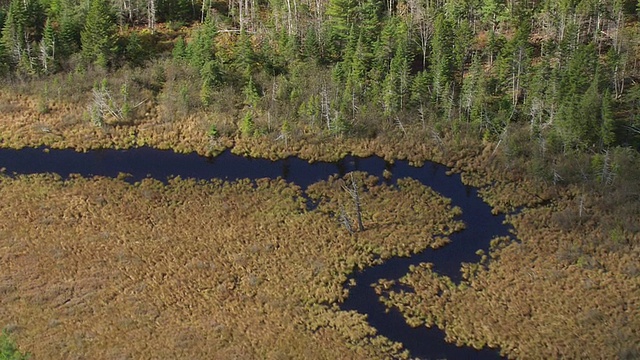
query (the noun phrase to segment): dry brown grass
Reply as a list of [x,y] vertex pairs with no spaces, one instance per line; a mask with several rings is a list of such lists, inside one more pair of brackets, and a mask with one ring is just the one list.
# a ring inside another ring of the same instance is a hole
[[[48,112],[42,112],[40,95],[6,88],[0,91],[0,139],[3,147],[39,146],[85,149],[148,146],[212,155],[228,147],[240,154],[274,159],[294,155],[310,160],[337,160],[348,154],[363,156],[376,154],[388,160],[407,159],[418,164],[427,159],[446,164],[462,174],[465,183],[484,188],[479,192],[495,211],[510,211],[519,207],[532,207],[513,219],[519,242],[502,244],[491,253],[491,263],[467,265],[468,282],[457,287],[423,267],[416,270],[404,280],[418,291],[414,294],[390,294],[391,303],[403,310],[413,325],[424,321],[444,327],[450,340],[480,347],[486,344],[500,347],[511,357],[537,358],[560,357],[639,357],[640,309],[638,209],[637,175],[618,180],[617,191],[603,196],[584,188],[553,186],[530,179],[524,170],[527,164],[518,159],[499,161],[505,145],[496,150],[496,143],[481,144],[464,136],[454,136],[407,123],[407,133],[388,131],[374,139],[344,138],[302,126],[285,144],[275,132],[253,137],[234,136],[233,100],[229,99],[221,113],[188,108],[183,117],[169,119],[168,103],[152,104],[130,124],[113,124],[99,129],[83,118],[87,99],[51,101]],[[222,287],[232,283],[234,294],[239,278],[255,287],[242,288],[243,300],[227,301],[226,296],[213,299],[225,304],[213,328],[222,330],[219,336],[204,325],[187,325],[204,323],[202,313],[176,312],[172,306],[180,303],[176,294],[168,305],[152,299],[154,292],[172,294],[193,275],[186,270],[174,270],[174,286],[153,288],[142,275],[129,279],[119,271],[123,283],[143,284],[151,290],[128,300],[132,305],[146,304],[126,327],[109,315],[135,311],[113,306],[87,319],[116,322],[108,327],[116,340],[131,326],[141,339],[159,338],[170,344],[180,332],[181,346],[191,348],[190,342],[213,344],[212,336],[227,345],[212,345],[219,357],[273,357],[305,354],[330,358],[352,353],[365,358],[390,347],[363,345],[371,331],[356,314],[344,314],[322,304],[336,302],[343,297],[341,283],[354,267],[365,266],[377,256],[405,255],[426,247],[441,245],[419,234],[422,224],[436,233],[446,233],[458,225],[444,218],[425,220],[405,212],[405,198],[386,197],[364,211],[370,230],[351,239],[331,217],[341,206],[351,206],[345,192],[334,192],[341,182],[337,178],[310,188],[313,197],[334,188],[332,197],[308,214],[290,204],[283,212],[300,211],[299,216],[284,216],[275,224],[255,213],[248,228],[236,227],[231,234],[199,231],[223,215],[198,202],[197,219],[169,219],[178,215],[171,202],[184,203],[172,188],[151,191],[148,183],[134,188],[102,179],[94,182],[121,190],[119,195],[104,191],[98,193],[125,199],[124,193],[159,193],[161,202],[145,209],[166,221],[165,232],[177,226],[190,231],[168,237],[164,246],[147,239],[164,239],[164,233],[138,218],[125,218],[128,227],[123,233],[103,232],[97,224],[87,238],[85,230],[72,239],[57,235],[72,225],[51,217],[63,208],[47,208],[53,201],[23,203],[15,197],[24,187],[29,195],[45,184],[57,193],[70,186],[58,182],[22,179],[15,183],[4,181],[5,192],[19,215],[5,216],[2,239],[20,248],[30,244],[28,255],[47,234],[68,244],[51,247],[47,256],[65,258],[74,241],[116,236],[121,247],[128,243],[124,239],[145,239],[141,252],[156,251],[151,243],[177,250],[175,257],[187,265],[190,251],[176,239],[185,237],[187,245],[198,239],[223,239],[238,251],[225,264],[246,263],[246,240],[238,246],[237,232],[247,238],[258,237],[265,248],[277,240],[307,239],[290,245],[305,252],[310,243],[321,247],[295,258],[297,269],[285,258],[255,267],[268,269],[278,262],[281,271],[309,274],[302,285],[265,286],[265,272],[255,272],[250,279],[236,267],[230,279],[217,280]],[[59,320],[59,314],[33,307],[19,317],[7,310],[1,319],[21,330],[20,345],[46,352],[60,344],[82,348],[95,337],[106,339],[107,329],[96,335],[87,321],[76,335],[68,335],[72,320]],[[52,309],[54,300],[70,297],[67,282],[44,282],[49,267],[27,283],[37,284],[28,289],[6,275],[0,283],[0,295],[27,308],[22,292],[33,293],[34,300]],[[239,304],[254,298],[258,288],[285,295],[297,288],[296,296],[267,298],[263,302],[281,304],[261,313],[272,314],[256,323],[259,316]],[[18,223],[56,226],[57,233],[42,233],[23,237],[13,232]],[[96,280],[70,287],[77,290],[103,280],[103,276],[115,269],[111,263],[98,262]],[[145,267],[137,255],[128,255],[128,245],[116,254],[142,274]],[[158,311],[196,320],[167,320],[159,325],[153,323]],[[404,189],[421,202],[437,197],[411,192],[422,187],[409,181]],[[231,198],[248,199],[252,190],[234,184]],[[53,342],[39,342],[63,323],[66,333]],[[124,226],[94,205],[97,216],[111,219],[102,226]],[[257,345],[247,329],[265,330],[264,341]],[[123,204],[118,215],[142,212],[138,198],[130,211]],[[40,207],[41,221],[19,212]],[[215,139],[206,134],[213,123],[222,135]],[[36,324],[31,331],[22,323],[32,315]],[[72,208],[68,194],[64,193],[63,212]],[[282,344],[278,354],[269,351],[268,343]],[[218,206],[228,207],[216,190],[206,190],[218,197]],[[232,208],[233,220],[242,224],[243,215]],[[35,270],[38,256],[24,263]],[[101,340],[100,349],[118,341]],[[167,350],[178,355],[178,345],[170,345]],[[386,189],[372,186],[369,196]],[[152,260],[162,269],[169,261]],[[196,189],[209,189],[211,185],[187,186]],[[81,180],[81,189],[95,181]],[[64,349],[66,355],[84,352]],[[118,305],[126,301],[112,294]],[[93,257],[105,258],[103,253],[92,253]],[[204,210],[213,216],[204,221]],[[78,221],[97,217],[77,216]],[[448,227],[432,227],[449,221]],[[635,167],[625,165],[626,172]],[[385,235],[374,239],[371,234]]]
[[[399,131],[387,131],[373,139],[345,137],[324,134],[321,129],[308,128],[301,125],[287,142],[278,139],[278,131],[252,137],[239,136],[233,106],[225,105],[218,111],[183,105],[176,105],[180,84],[165,85],[169,102],[164,100],[163,94],[158,95],[156,100],[145,87],[137,87],[130,81],[130,92],[136,95],[138,101],[146,100],[136,111],[135,116],[130,123],[119,123],[109,118],[105,119],[105,126],[98,127],[91,123],[87,110],[90,103],[90,92],[97,75],[80,77],[52,82],[35,83],[22,90],[9,87],[0,88],[0,108],[10,109],[0,119],[0,146],[14,148],[30,147],[43,145],[55,148],[74,148],[81,151],[99,148],[125,148],[148,146],[163,149],[172,149],[178,152],[196,152],[203,155],[215,155],[230,147],[236,153],[265,158],[283,158],[294,154],[301,158],[313,161],[335,161],[349,154],[360,156],[378,155],[388,160],[406,159],[419,164],[428,159],[451,165],[458,171],[469,168],[471,160],[479,155],[477,143],[468,143],[469,139],[448,138],[446,134],[440,134],[441,138],[434,138],[432,132],[417,125],[406,125],[407,135]],[[123,79],[108,84],[111,91],[117,94]],[[214,139],[207,134],[213,123],[221,136]],[[47,95],[29,93],[33,89],[47,86]],[[75,92],[56,95],[60,89],[70,92],[69,87],[74,87]],[[141,74],[142,82],[150,82],[148,74]],[[48,111],[41,111],[43,101],[47,103]],[[233,95],[223,91],[218,96],[229,97]],[[257,124],[267,120],[257,117]]]
[[[553,204],[525,210],[520,214],[511,218],[518,238],[517,242],[495,241],[490,260],[486,257],[482,264],[469,264],[462,268],[468,279],[456,287],[449,279],[435,274],[427,264],[414,270],[400,281],[416,290],[416,293],[386,292],[381,284],[377,291],[385,293],[384,300],[389,306],[398,306],[412,325],[437,325],[445,330],[449,341],[478,347],[487,346],[499,347],[511,358],[536,359],[559,358],[632,358],[640,356],[640,277],[636,265],[640,255],[640,234],[628,231],[608,232],[602,223],[610,222],[614,215],[595,211],[601,200],[593,199],[583,202],[584,209],[581,217],[575,197],[581,192],[577,189],[567,188],[564,193],[554,195]],[[508,188],[501,187],[486,192],[498,204],[527,201],[519,191],[508,192]],[[571,219],[558,215],[576,212]],[[498,197],[492,192],[502,190],[502,196]]]
[[399,345],[377,336],[361,315],[340,311],[336,305],[346,295],[343,284],[352,270],[372,264],[375,257],[410,252],[442,242],[438,238],[456,225],[448,202],[417,183],[409,181],[399,190],[377,185],[369,178],[362,194],[368,230],[350,237],[330,214],[333,205],[346,200],[337,180],[315,185],[313,196],[325,199],[317,210],[307,211],[299,189],[280,180],[242,181],[236,183],[208,182],[174,179],[167,185],[151,179],[132,186],[117,179],[100,178],[63,180],[46,175],[0,178],[0,195],[4,202],[0,208],[0,325],[11,327],[20,348],[33,353],[34,359],[189,358],[216,359],[245,358],[344,358],[357,359],[404,357]]

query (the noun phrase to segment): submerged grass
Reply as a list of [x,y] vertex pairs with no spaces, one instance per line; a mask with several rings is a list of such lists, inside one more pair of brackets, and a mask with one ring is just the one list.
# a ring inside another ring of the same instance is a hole
[[115,179],[78,177],[64,180],[52,175],[0,177],[0,243],[2,267],[0,271],[0,325],[13,324],[15,338],[21,349],[28,349],[35,359],[76,358],[201,358],[213,359],[244,358],[406,358],[401,346],[377,335],[361,314],[340,311],[337,305],[347,294],[343,284],[354,269],[372,265],[378,258],[413,252],[443,242],[440,238],[459,226],[449,202],[413,180],[402,182],[399,189],[377,184],[377,180],[357,173],[362,185],[362,199],[365,224],[369,230],[351,235],[341,227],[334,215],[335,206],[347,200],[338,178],[313,185],[309,194],[320,201],[318,209],[308,210],[300,189],[281,180],[209,182],[173,178],[167,185],[148,179],[134,185]]

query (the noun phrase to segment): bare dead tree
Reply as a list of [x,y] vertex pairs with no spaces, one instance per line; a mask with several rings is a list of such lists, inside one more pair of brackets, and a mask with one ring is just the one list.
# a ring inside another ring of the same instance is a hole
[[122,105],[120,105],[115,101],[110,92],[104,84],[97,86],[92,89],[92,102],[89,104],[88,109],[93,124],[100,127],[104,126],[104,121],[107,116],[111,116],[118,122],[126,122],[126,111],[122,110],[128,108],[129,111],[138,107],[144,103],[146,99],[131,107],[128,104],[126,97],[124,97]]
[[359,195],[359,189],[356,181],[353,176],[353,172],[350,173],[351,186],[349,187],[343,184],[343,189],[351,196],[354,202],[356,213],[358,227],[358,231],[364,231],[365,229],[362,219],[361,203]]
[[147,4],[148,18],[148,27],[154,34],[156,27],[156,0],[149,0]]
[[350,234],[353,234],[354,232],[351,222],[344,208],[345,207],[341,207],[341,211],[339,216],[338,218],[340,222],[346,229]]

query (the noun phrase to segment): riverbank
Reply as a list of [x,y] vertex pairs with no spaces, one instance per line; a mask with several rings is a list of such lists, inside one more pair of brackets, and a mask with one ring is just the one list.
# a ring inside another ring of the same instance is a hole
[[[195,115],[168,122],[152,116],[131,124],[109,124],[98,127],[82,117],[82,106],[62,102],[51,103],[47,112],[39,112],[37,98],[24,95],[13,97],[4,92],[2,105],[8,115],[2,118],[2,145],[8,147],[39,146],[85,150],[96,148],[122,148],[149,146],[211,155],[228,148],[241,155],[270,158],[279,158],[296,154],[307,160],[335,160],[348,154],[365,155],[376,154],[389,159],[408,159],[416,163],[431,159],[452,166],[453,171],[461,172],[464,182],[481,187],[481,194],[497,213],[526,207],[521,214],[511,219],[517,240],[498,244],[481,263],[466,266],[467,279],[457,286],[426,270],[416,270],[403,281],[416,290],[416,294],[388,293],[388,305],[399,306],[413,324],[436,323],[446,331],[449,339],[462,344],[499,346],[509,357],[530,358],[540,353],[546,356],[632,356],[640,351],[632,336],[640,327],[633,319],[638,319],[640,276],[632,260],[640,258],[638,230],[634,222],[638,215],[637,178],[633,171],[636,154],[622,151],[607,153],[600,164],[587,157],[576,157],[557,162],[551,174],[536,178],[531,176],[532,163],[510,153],[517,148],[517,137],[510,142],[482,142],[462,135],[454,136],[418,125],[405,128],[405,132],[392,129],[371,139],[299,132],[285,141],[272,133],[250,136],[209,134],[211,122]],[[624,169],[609,182],[606,171],[614,172],[614,164]],[[614,290],[625,295],[611,304],[610,296]],[[382,356],[387,350],[374,350],[366,356]],[[372,330],[366,327],[359,339],[367,339]],[[515,324],[528,324],[521,332],[514,332]],[[331,340],[320,340],[323,346],[333,347]],[[398,209],[384,202],[379,209]],[[590,342],[594,346],[582,346],[582,342]],[[419,226],[420,220],[407,226]],[[427,307],[420,304],[440,304]]]

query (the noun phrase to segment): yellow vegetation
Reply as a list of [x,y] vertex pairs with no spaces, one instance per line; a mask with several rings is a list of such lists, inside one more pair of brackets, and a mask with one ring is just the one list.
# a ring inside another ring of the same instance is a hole
[[[445,330],[449,341],[481,348],[485,346],[500,347],[503,353],[511,358],[534,359],[563,358],[634,358],[640,355],[640,270],[638,263],[640,252],[636,245],[640,240],[640,234],[621,231],[603,233],[604,225],[612,215],[604,213],[594,214],[593,202],[585,201],[582,217],[578,214],[578,204],[573,197],[574,193],[569,189],[566,193],[554,195],[554,204],[528,209],[510,218],[519,240],[512,242],[495,239],[489,260],[486,256],[481,264],[466,264],[462,270],[466,280],[456,287],[448,278],[439,276],[426,264],[414,269],[400,281],[415,289],[415,293],[387,291],[382,285],[378,285],[378,291],[387,305],[399,307],[411,324],[437,325]],[[507,204],[514,201],[522,201],[522,194],[501,187],[487,191],[489,198],[498,199],[494,191],[503,191],[500,203]],[[567,219],[567,213],[574,213],[574,218]]]
[[172,179],[167,186],[153,179],[132,185],[113,178],[74,178],[64,181],[51,175],[0,177],[0,261],[0,324],[11,328],[20,347],[33,353],[35,359],[102,358],[181,358],[206,359],[293,358],[360,359],[405,357],[400,345],[378,336],[358,313],[340,311],[336,305],[347,295],[343,284],[354,269],[372,265],[377,257],[416,251],[441,242],[439,228],[453,229],[457,226],[448,202],[414,181],[405,181],[399,191],[368,178],[362,185],[362,199],[367,231],[350,236],[330,213],[334,205],[347,200],[337,178],[313,186],[313,197],[324,199],[316,210],[308,210],[299,188],[280,180],[240,181],[233,183]]

